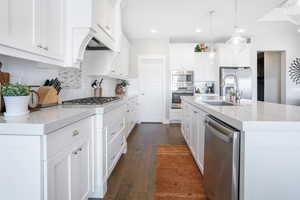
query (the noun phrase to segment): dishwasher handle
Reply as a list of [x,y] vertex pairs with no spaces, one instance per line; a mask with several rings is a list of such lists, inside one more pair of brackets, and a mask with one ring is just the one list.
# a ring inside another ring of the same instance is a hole
[[240,132],[235,130],[225,126],[225,125],[218,122],[212,119],[208,118],[205,122],[206,122],[206,130],[208,131],[223,141],[223,142],[228,143],[233,143],[234,135],[235,135]]

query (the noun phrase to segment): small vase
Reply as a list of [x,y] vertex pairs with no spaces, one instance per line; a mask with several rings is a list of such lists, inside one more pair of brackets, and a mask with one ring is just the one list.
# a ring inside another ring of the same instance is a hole
[[4,96],[4,99],[6,111],[4,114],[6,116],[20,116],[25,115],[29,113],[28,106],[30,98],[30,96]]
[[116,88],[115,93],[118,95],[122,95],[123,93],[123,87],[121,85],[117,85]]

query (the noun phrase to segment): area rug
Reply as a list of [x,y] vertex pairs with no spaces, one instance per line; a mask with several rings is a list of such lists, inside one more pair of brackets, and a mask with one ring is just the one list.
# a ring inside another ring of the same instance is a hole
[[156,185],[155,200],[207,200],[204,191],[203,183],[203,179],[201,174],[187,146],[183,145],[159,145],[157,151],[157,157],[156,180]]

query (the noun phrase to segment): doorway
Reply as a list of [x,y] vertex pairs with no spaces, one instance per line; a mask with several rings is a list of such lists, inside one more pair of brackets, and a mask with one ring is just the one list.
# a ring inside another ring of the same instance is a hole
[[140,104],[139,109],[139,116],[140,122],[153,123],[163,123],[165,119],[165,76],[165,56],[140,56],[138,59],[139,81],[139,92],[140,96],[139,100]]
[[259,101],[263,101],[275,103],[285,103],[284,97],[285,95],[285,52],[281,51],[262,51],[257,53],[257,98]]

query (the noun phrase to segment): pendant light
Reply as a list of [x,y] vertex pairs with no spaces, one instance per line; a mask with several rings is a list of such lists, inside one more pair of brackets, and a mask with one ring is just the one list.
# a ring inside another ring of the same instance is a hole
[[209,26],[210,30],[210,46],[209,57],[212,59],[214,59],[216,52],[215,54],[214,46],[214,42],[213,27],[213,16],[215,13],[215,11],[213,10],[209,12],[209,24],[210,28]]
[[235,10],[234,23],[234,32],[228,42],[230,44],[237,46],[241,46],[246,44],[247,43],[247,39],[244,37],[243,37],[241,33],[244,31],[238,26],[238,0],[235,0],[235,4],[234,6]]

